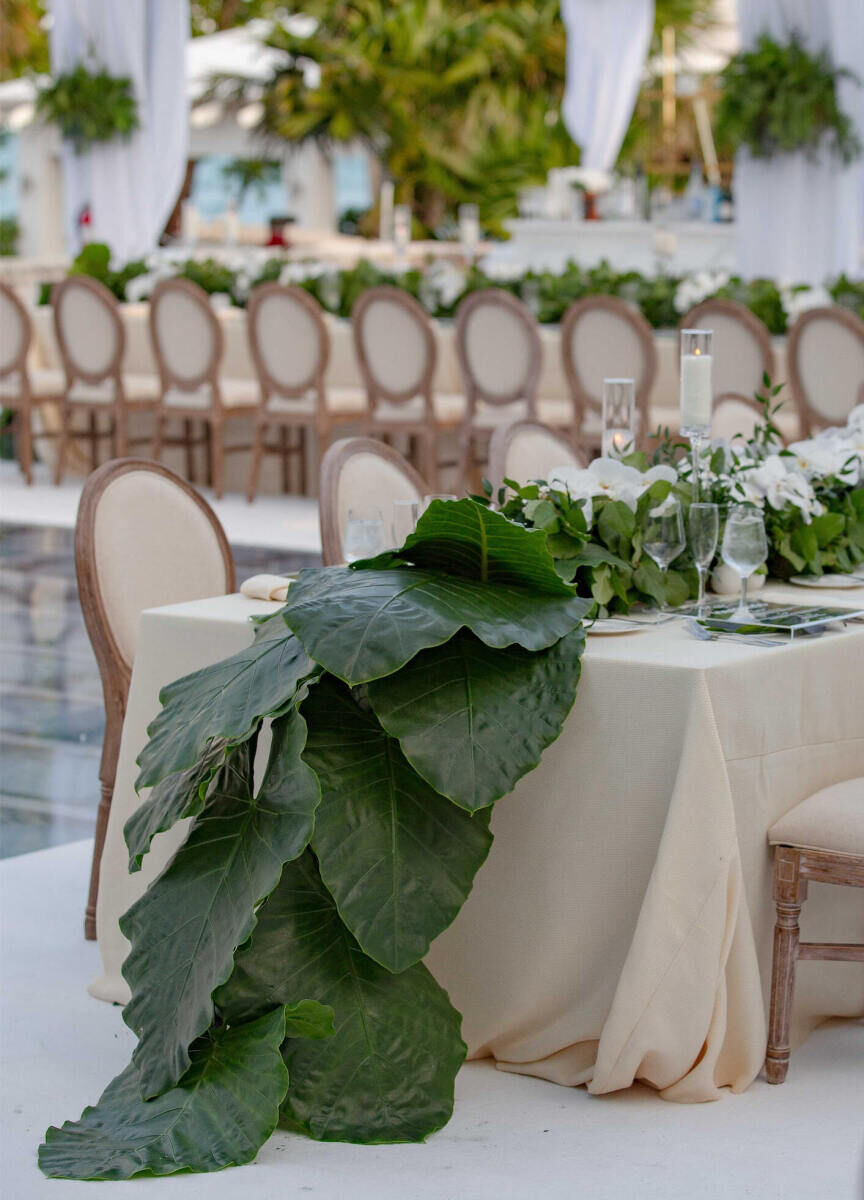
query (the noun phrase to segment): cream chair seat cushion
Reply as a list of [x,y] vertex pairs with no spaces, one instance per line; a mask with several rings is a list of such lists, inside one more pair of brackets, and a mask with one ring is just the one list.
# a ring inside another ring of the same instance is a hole
[[769,831],[769,842],[773,845],[780,844],[850,855],[864,856],[864,776],[838,783],[821,790],[794,808],[774,824]]
[[[65,389],[65,374],[61,369],[35,368],[29,367],[28,372],[31,394],[36,399],[60,397]],[[21,382],[18,371],[0,378],[0,398],[6,400],[13,401],[20,396]]]
[[[220,379],[220,389],[224,407],[229,409],[254,407],[259,403],[260,391],[257,381],[241,379]],[[188,390],[172,387],[164,393],[163,403],[166,408],[181,408],[205,411],[212,407],[212,388],[207,382],[194,389]]]

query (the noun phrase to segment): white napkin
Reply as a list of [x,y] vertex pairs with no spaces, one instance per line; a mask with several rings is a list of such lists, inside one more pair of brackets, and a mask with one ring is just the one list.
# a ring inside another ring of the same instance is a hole
[[294,580],[285,577],[271,574],[258,574],[244,581],[241,585],[240,590],[243,595],[251,599],[277,601],[285,601],[288,589]]

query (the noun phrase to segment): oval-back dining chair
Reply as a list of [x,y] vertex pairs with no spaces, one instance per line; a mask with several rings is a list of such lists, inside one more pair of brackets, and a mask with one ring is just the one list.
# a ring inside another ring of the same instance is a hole
[[[763,375],[775,379],[776,365],[770,332],[763,322],[743,304],[725,298],[710,298],[691,309],[679,322],[678,331],[685,329],[707,329],[713,331],[713,357],[712,378],[713,394],[712,435],[730,440],[737,435],[749,437],[762,414],[762,408],[754,398],[756,393],[763,390]],[[798,423],[790,427],[787,413],[780,420],[785,432],[794,436]]]
[[638,444],[642,444],[651,430],[651,394],[657,372],[657,356],[652,328],[641,313],[619,297],[598,295],[584,297],[569,306],[562,319],[560,340],[563,366],[574,411],[574,432],[581,445],[599,450],[602,440],[601,416],[602,410],[603,380],[607,378],[632,378],[635,384],[636,432]]
[[437,346],[431,320],[421,305],[401,289],[382,285],[363,292],[353,307],[351,319],[355,350],[367,397],[368,412],[364,423],[367,434],[405,434],[419,445],[418,465],[425,477],[435,484],[438,472],[437,451],[437,426],[433,396],[433,383],[437,360]]
[[[51,294],[55,334],[66,379],[62,402],[60,438],[55,466],[55,483],[61,482],[75,415],[81,411],[88,416],[92,468],[98,465],[98,442],[101,437],[110,436],[115,457],[124,457],[128,448],[128,407],[131,400],[141,407],[156,405],[156,382],[147,376],[127,376],[122,372],[126,338],[118,300],[101,282],[85,276],[70,276],[53,286]],[[104,414],[111,416],[111,428],[107,433],[99,430],[99,418]]]
[[555,431],[538,422],[521,421],[496,429],[491,437],[489,457],[489,474],[495,493],[506,477],[522,484],[532,480],[547,480],[550,470],[564,465],[587,466],[585,458],[560,431]]
[[136,650],[139,616],[144,609],[234,592],[235,574],[228,542],[216,515],[191,486],[164,466],[142,459],[129,458],[108,462],[90,475],[83,489],[75,528],[75,562],[81,609],[100,672],[105,706],[106,726],[99,774],[101,786],[84,936],[94,939],[100,863],[111,804],[126,702]]
[[33,444],[33,408],[42,404],[58,401],[63,392],[62,377],[58,372],[50,370],[31,370],[27,361],[33,335],[32,322],[25,306],[11,287],[0,281],[0,404],[12,411],[17,457],[27,485],[32,484]]
[[[299,287],[270,282],[258,286],[251,292],[247,305],[247,330],[251,355],[257,373],[260,390],[247,495],[251,502],[256,495],[262,458],[265,453],[277,453],[282,455],[283,491],[289,491],[287,472],[289,454],[299,457],[301,490],[305,490],[306,433],[316,434],[318,462],[326,449],[335,419],[328,411],[325,376],[330,356],[330,339],[320,306],[308,292]],[[280,438],[276,445],[267,445],[267,431],[272,427],[279,430]],[[292,448],[287,444],[290,429],[299,430],[299,444]]]
[[322,460],[319,510],[324,565],[332,565],[344,562],[342,540],[349,511],[380,512],[387,528],[395,501],[420,503],[429,490],[425,481],[413,467],[393,448],[373,438],[356,437],[338,440],[331,445]]
[[802,314],[792,327],[787,340],[787,368],[791,387],[799,412],[802,437],[808,437],[819,428],[845,424],[850,412],[857,404],[864,403],[864,320],[845,308],[826,306],[810,310]]
[[461,434],[462,451],[459,469],[461,485],[465,486],[479,461],[475,453],[478,442],[488,442],[495,426],[517,420],[535,420],[537,411],[537,390],[542,362],[542,347],[535,317],[523,302],[503,289],[486,289],[469,294],[460,304],[456,314],[455,341],[467,402]]

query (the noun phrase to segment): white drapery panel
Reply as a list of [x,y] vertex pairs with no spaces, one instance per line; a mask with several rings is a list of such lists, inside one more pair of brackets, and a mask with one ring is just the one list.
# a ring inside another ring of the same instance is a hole
[[[822,284],[828,276],[843,271],[860,276],[864,246],[864,158],[847,167],[826,149],[810,160],[804,153],[785,154],[769,160],[755,159],[742,150],[737,159],[735,180],[739,270],[746,278],[767,275],[792,283]],[[860,0],[738,0],[742,47],[752,47],[763,32],[782,42],[798,31],[811,52],[827,48],[835,66],[849,68],[864,81],[864,2]],[[860,135],[864,140],[864,89],[847,80],[840,84],[839,98],[842,109],[854,119]]]
[[582,147],[581,166],[608,172],[614,166],[633,111],[649,47],[654,18],[654,0],[561,0],[561,10],[567,33],[567,77],[561,115],[571,136]]
[[[82,240],[107,242],[118,262],[146,254],[155,245],[176,200],[183,180],[187,153],[188,123],[185,71],[185,47],[189,23],[188,0],[52,0],[51,67],[55,73],[70,71],[82,60],[90,70],[102,67],[113,75],[131,77],[142,128],[129,139],[97,144],[80,156],[68,144],[63,147],[65,225],[68,249],[76,252]],[[91,223],[83,240],[78,222],[84,208],[89,208]]]

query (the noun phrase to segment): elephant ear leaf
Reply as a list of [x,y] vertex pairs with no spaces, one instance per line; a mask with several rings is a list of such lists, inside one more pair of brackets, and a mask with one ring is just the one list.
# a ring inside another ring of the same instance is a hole
[[255,642],[237,654],[186,676],[164,687],[159,697],[163,708],[148,728],[149,741],[137,760],[141,769],[136,788],[153,786],[170,775],[190,769],[199,762],[213,738],[236,742],[252,737],[263,717],[278,715],[291,702],[303,680],[316,673],[318,669],[283,622],[274,619],[260,626]]
[[123,1018],[140,1038],[132,1059],[139,1072],[142,1095],[148,1099],[173,1086],[189,1067],[189,1045],[212,1024],[212,991],[230,975],[235,949],[248,937],[254,925],[256,905],[276,886],[284,862],[297,857],[308,843],[320,794],[316,777],[300,757],[306,738],[306,725],[295,708],[273,722],[269,764],[257,797],[251,793],[255,738],[232,749],[211,786],[205,808],[196,819],[189,836],[157,882],[121,919],[121,930],[133,945],[122,969],[133,993]]
[[368,686],[369,701],[385,731],[397,739],[408,762],[439,793],[471,812],[490,804],[513,789],[517,781],[538,763],[544,749],[557,738],[576,695],[585,636],[581,626],[544,652],[529,653],[516,646],[504,651],[491,649],[465,630],[445,645],[421,652],[397,674],[375,681]]
[[96,1106],[85,1108],[80,1120],[49,1129],[39,1152],[39,1166],[47,1177],[83,1180],[120,1180],[142,1175],[162,1176],[183,1171],[209,1172],[251,1161],[277,1125],[280,1107],[290,1080],[279,1049],[286,1034],[286,1011],[279,1007],[253,1021],[207,1034],[191,1048],[189,1069],[180,1084],[153,1101],[141,1100],[137,1071],[132,1063],[108,1086]]
[[325,1000],[334,1010],[335,1035],[319,1041],[287,1037],[282,1054],[291,1074],[291,1085],[283,1107],[283,1123],[320,1140],[372,1143],[421,1141],[445,1124],[452,1113],[454,1081],[467,1049],[460,1035],[460,1016],[422,963],[394,975],[365,956],[343,923],[319,875],[313,853],[309,852],[286,866],[279,884],[262,907],[252,938],[238,953],[232,978],[216,995],[221,1011],[228,1021],[247,1021],[269,1005],[303,996]]
[[321,782],[321,799],[311,843],[319,862],[321,873],[344,921],[367,954],[391,971],[401,971],[424,956],[432,940],[453,921],[470,891],[476,873],[488,854],[492,839],[488,826],[488,812],[471,816],[434,791],[410,766],[395,740],[384,732],[372,712],[360,705],[347,687],[326,676],[312,691],[302,710],[310,729],[304,757]]

